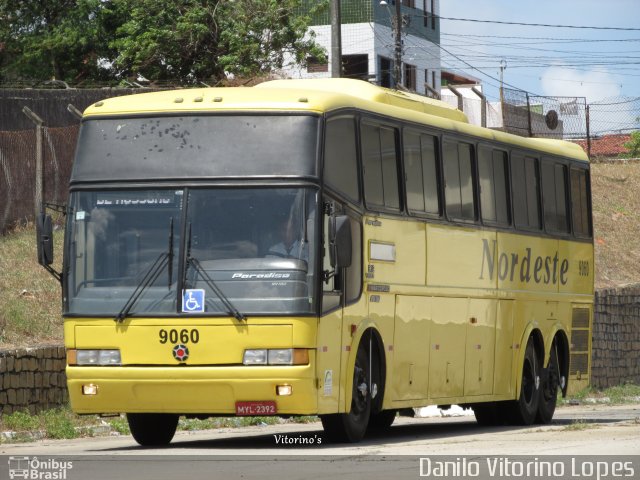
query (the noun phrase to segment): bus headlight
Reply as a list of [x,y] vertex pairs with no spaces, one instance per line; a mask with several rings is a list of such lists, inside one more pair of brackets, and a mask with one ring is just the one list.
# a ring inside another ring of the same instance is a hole
[[309,353],[308,349],[259,349],[255,350],[245,350],[243,360],[243,365],[305,365],[309,363]]
[[119,350],[68,350],[67,355],[69,365],[94,365],[98,366],[121,365],[121,355]]
[[260,350],[245,350],[243,358],[243,365],[267,365],[267,350],[262,349]]

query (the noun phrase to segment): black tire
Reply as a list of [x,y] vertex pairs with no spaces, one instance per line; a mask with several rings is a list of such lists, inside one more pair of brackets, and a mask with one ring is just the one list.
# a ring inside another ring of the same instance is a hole
[[378,431],[385,430],[391,427],[395,419],[397,414],[397,410],[383,410],[375,414],[371,414],[369,419],[368,426],[368,430],[373,431],[373,430]]
[[506,416],[506,412],[502,411],[499,406],[503,403],[491,402],[485,402],[487,403],[475,404],[472,406],[477,423],[482,426],[492,426],[505,425],[507,420]]
[[162,446],[170,443],[175,433],[180,415],[173,414],[139,413],[128,413],[127,418],[132,435],[136,442],[143,446]]
[[536,419],[536,423],[546,424],[550,423],[553,417],[555,411],[560,380],[558,372],[559,368],[557,354],[557,346],[555,340],[551,346],[550,358],[547,368],[547,374],[541,383],[539,404]]
[[535,421],[538,410],[540,397],[539,390],[539,384],[540,366],[538,361],[533,339],[531,336],[527,343],[523,365],[519,399],[509,402],[509,419],[511,424],[518,425],[530,425]]
[[321,419],[324,430],[330,440],[336,442],[349,442],[354,443],[360,441],[364,436],[366,432],[370,416],[371,406],[371,394],[369,390],[369,356],[367,351],[361,345],[356,355],[356,359],[354,367],[354,373],[351,408],[349,413],[341,414],[321,415]]

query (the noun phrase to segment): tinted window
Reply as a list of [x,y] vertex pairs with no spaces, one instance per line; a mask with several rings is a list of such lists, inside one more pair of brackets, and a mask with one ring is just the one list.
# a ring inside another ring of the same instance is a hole
[[445,197],[447,212],[450,218],[458,219],[471,220],[475,220],[475,212],[473,188],[472,165],[472,146],[464,143],[444,142],[443,155],[444,163]]
[[437,138],[430,135],[420,135],[416,133],[404,132],[404,155],[408,209],[413,212],[423,212],[435,214],[439,214],[439,206],[437,185]]
[[346,118],[329,120],[326,126],[324,172],[325,182],[351,199],[359,200],[358,181],[358,173],[355,124],[354,118]]
[[485,147],[479,149],[478,161],[480,196],[482,217],[483,221],[505,225],[509,225],[509,211],[507,185],[506,175],[507,173],[507,153]]
[[400,208],[398,188],[397,163],[397,153],[396,130],[367,124],[363,124],[361,129],[365,200],[368,206],[376,206],[396,210]]
[[576,235],[582,237],[591,237],[591,215],[589,209],[589,193],[588,170],[571,169],[571,197],[573,228]]
[[568,232],[569,228],[567,215],[566,192],[566,166],[549,161],[545,161],[542,165],[542,175],[543,199],[545,223],[545,227],[548,231],[555,232]]
[[527,229],[540,229],[541,227],[539,208],[539,184],[537,163],[537,159],[520,155],[514,155],[511,164],[511,173],[514,211],[514,221],[516,226]]

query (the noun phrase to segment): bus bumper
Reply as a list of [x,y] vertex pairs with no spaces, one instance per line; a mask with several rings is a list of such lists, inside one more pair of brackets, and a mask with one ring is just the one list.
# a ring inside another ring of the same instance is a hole
[[[206,414],[232,416],[236,415],[236,402],[275,402],[278,415],[308,415],[317,413],[317,398],[315,377],[311,365],[298,366],[258,367],[253,366],[205,367],[67,367],[66,372],[70,400],[73,411],[80,414],[142,413]],[[291,395],[277,395],[277,386],[291,385]],[[93,390],[96,394],[84,394],[83,390]],[[96,388],[83,388],[92,385]]]

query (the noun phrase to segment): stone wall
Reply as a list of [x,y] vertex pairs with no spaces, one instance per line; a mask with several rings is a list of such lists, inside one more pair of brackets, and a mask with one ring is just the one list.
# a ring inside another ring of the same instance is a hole
[[600,389],[625,383],[632,383],[640,385],[640,284],[623,288],[598,290],[595,299],[592,344],[592,361],[591,386]]
[[10,350],[0,350],[0,414],[7,414],[21,410],[27,410],[32,413],[66,404],[68,400],[68,394],[66,386],[65,365],[65,349],[61,346],[45,346],[36,348],[25,348]]

